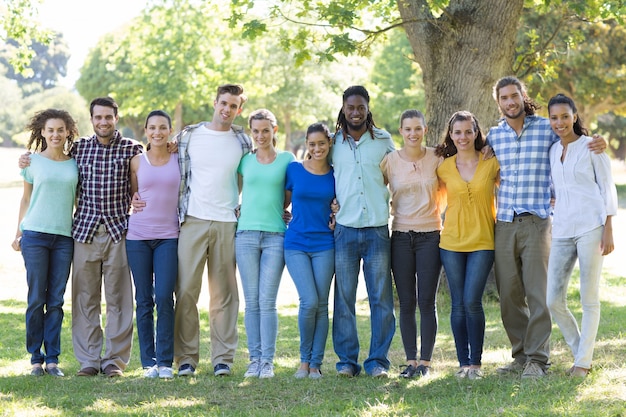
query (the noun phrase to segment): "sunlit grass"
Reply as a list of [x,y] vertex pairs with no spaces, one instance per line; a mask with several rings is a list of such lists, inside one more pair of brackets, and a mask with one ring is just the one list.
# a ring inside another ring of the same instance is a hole
[[[247,362],[243,316],[239,318],[240,343],[231,378],[212,377],[209,355],[208,316],[206,311],[201,311],[201,360],[196,377],[164,381],[143,379],[138,358],[138,348],[135,342],[131,363],[123,378],[110,380],[103,377],[81,378],[74,376],[78,368],[72,353],[69,306],[65,307],[66,315],[63,331],[61,365],[68,376],[58,381],[50,377],[35,378],[28,375],[30,364],[24,345],[24,302],[0,300],[0,416],[189,416],[438,416],[624,416],[626,400],[626,343],[623,324],[626,320],[626,278],[606,274],[602,281],[602,316],[595,355],[593,371],[586,380],[571,379],[564,374],[574,360],[557,327],[553,325],[551,367],[549,376],[539,381],[524,381],[517,376],[498,376],[496,367],[510,360],[510,347],[500,321],[498,304],[492,300],[485,303],[487,326],[483,364],[486,377],[479,381],[457,380],[453,375],[457,367],[454,345],[449,323],[449,299],[443,291],[439,294],[439,331],[433,358],[433,372],[430,377],[405,381],[396,377],[405,358],[398,329],[389,355],[392,365],[389,380],[376,380],[366,376],[346,380],[335,376],[335,357],[329,337],[322,381],[296,380],[293,376],[299,361],[299,336],[297,326],[297,305],[280,307],[280,323],[276,359],[276,377],[271,380],[244,380],[243,375]],[[368,350],[370,326],[367,301],[361,301],[357,307],[362,361]],[[574,315],[580,316],[576,274],[570,286],[569,299]]]

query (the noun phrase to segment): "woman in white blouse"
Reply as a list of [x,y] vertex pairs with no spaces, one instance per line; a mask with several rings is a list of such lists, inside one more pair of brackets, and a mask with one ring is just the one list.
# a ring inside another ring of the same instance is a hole
[[[550,149],[551,172],[556,202],[554,209],[551,250],[549,259],[547,301],[551,312],[574,356],[574,364],[567,373],[572,376],[585,377],[591,369],[594,346],[600,318],[599,284],[602,268],[603,257],[614,250],[611,217],[617,213],[617,198],[616,189],[612,179],[610,161],[606,154],[595,154],[590,152],[587,145],[591,140],[579,117],[573,100],[559,93],[549,101],[548,108],[551,127],[561,140]],[[583,314],[580,328],[567,306],[567,288],[577,257],[580,270],[580,294]]]

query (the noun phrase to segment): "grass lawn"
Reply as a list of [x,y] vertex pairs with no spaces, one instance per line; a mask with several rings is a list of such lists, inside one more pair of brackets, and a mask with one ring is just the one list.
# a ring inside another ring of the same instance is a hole
[[[494,371],[497,366],[509,360],[509,346],[500,321],[498,304],[493,300],[486,300],[487,328],[483,366],[486,377],[479,381],[458,380],[452,375],[457,367],[449,321],[449,302],[446,293],[439,293],[439,331],[433,360],[434,374],[424,379],[404,380],[396,377],[405,359],[398,330],[390,354],[392,366],[390,379],[380,380],[363,375],[351,380],[337,377],[334,370],[335,357],[329,337],[322,381],[296,380],[293,376],[299,361],[298,348],[297,307],[287,305],[280,308],[280,328],[277,346],[276,377],[270,380],[244,380],[243,375],[248,360],[242,314],[239,319],[240,343],[232,377],[215,378],[209,362],[208,317],[205,309],[201,314],[201,361],[196,377],[168,380],[147,380],[142,377],[136,336],[131,362],[124,377],[116,379],[75,377],[78,367],[72,353],[69,307],[64,321],[61,365],[67,376],[61,380],[46,376],[38,378],[29,376],[29,357],[24,348],[24,302],[11,300],[0,301],[0,415],[47,416],[184,416],[191,415],[216,416],[524,416],[624,416],[626,412],[626,344],[624,330],[626,319],[626,278],[605,274],[602,286],[602,317],[596,348],[593,371],[586,380],[568,378],[564,372],[572,363],[572,357],[555,325],[552,338],[552,366],[549,376],[540,380],[522,380],[517,376],[500,376]],[[367,301],[358,304],[358,322],[363,360],[369,344],[369,325]],[[576,284],[570,290],[571,307],[577,316],[580,312]]]

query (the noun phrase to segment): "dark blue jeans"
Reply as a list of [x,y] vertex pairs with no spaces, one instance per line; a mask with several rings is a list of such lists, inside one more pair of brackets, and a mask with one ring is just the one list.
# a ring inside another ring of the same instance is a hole
[[64,296],[69,275],[73,253],[73,239],[66,236],[24,230],[21,242],[21,250],[27,274],[28,292],[28,304],[26,312],[26,342],[27,350],[31,355],[31,364],[58,363],[61,346],[61,333],[64,314],[63,310]]
[[[143,367],[149,367],[154,365],[171,367],[173,360],[174,330],[174,301],[173,297],[178,271],[178,259],[177,255],[178,239],[134,240],[127,240],[126,245],[128,262],[130,267],[135,285],[136,315],[137,330],[140,347],[140,358]],[[157,313],[156,338],[155,342],[154,312],[155,304]]]
[[440,249],[440,256],[446,273],[451,295],[451,325],[456,344],[457,356],[460,366],[481,365],[485,328],[485,317],[482,302],[482,298],[488,276],[494,261],[494,250],[485,250],[470,252],[456,252]]
[[431,361],[438,325],[436,305],[436,297],[441,269],[441,264],[439,251],[440,231],[426,232],[401,232],[393,231],[391,239],[391,266],[399,300],[400,310],[400,327],[403,344],[407,360],[417,360],[417,339],[416,306],[419,306],[420,316],[420,333],[421,339],[420,360]]

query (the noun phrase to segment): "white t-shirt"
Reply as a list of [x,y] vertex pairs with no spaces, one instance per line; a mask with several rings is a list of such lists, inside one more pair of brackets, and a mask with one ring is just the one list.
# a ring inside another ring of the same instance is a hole
[[230,130],[225,132],[210,130],[204,126],[200,126],[194,131],[188,147],[191,171],[189,182],[190,193],[188,210],[187,214],[200,219],[227,222],[236,222],[236,218],[234,210],[238,204],[239,200],[237,168],[243,153],[242,148],[234,132]]

